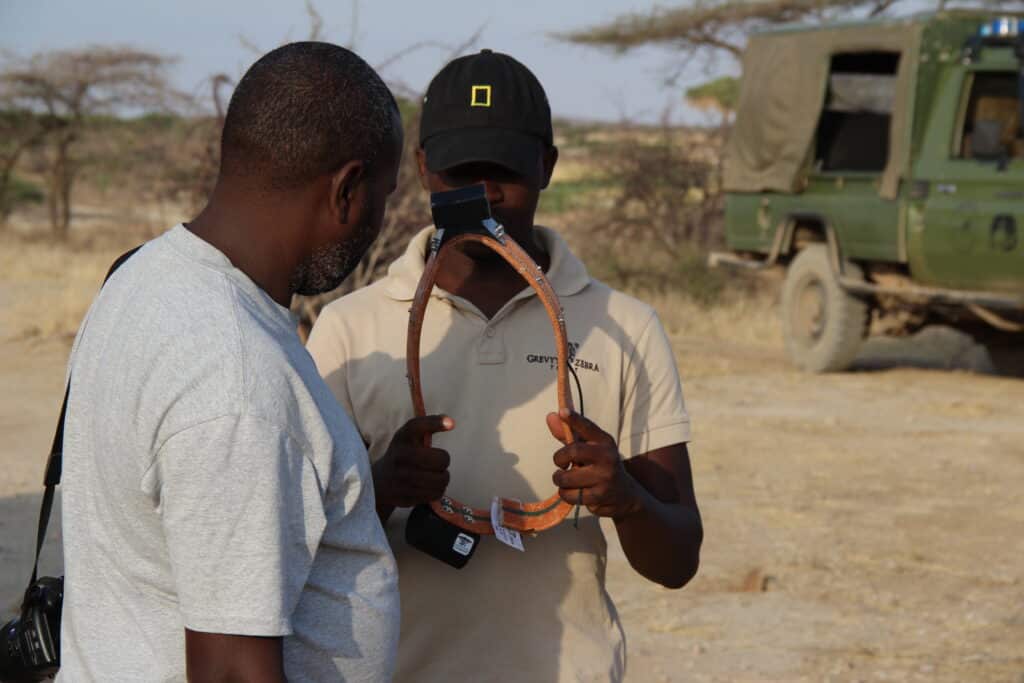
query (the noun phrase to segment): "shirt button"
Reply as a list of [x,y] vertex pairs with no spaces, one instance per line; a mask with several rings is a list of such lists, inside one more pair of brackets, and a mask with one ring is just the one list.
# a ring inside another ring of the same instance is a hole
[[493,338],[495,335],[495,329],[492,327],[487,327],[485,330],[485,336],[489,338]]

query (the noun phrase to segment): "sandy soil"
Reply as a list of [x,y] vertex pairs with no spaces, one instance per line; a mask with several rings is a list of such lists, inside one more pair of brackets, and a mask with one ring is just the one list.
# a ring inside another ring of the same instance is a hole
[[[671,592],[646,583],[633,574],[617,546],[611,548],[607,578],[628,632],[629,681],[1024,681],[1024,421],[1024,381],[987,375],[985,353],[956,335],[938,329],[907,341],[876,340],[867,346],[854,373],[811,377],[789,369],[777,340],[739,341],[673,334],[696,432],[692,449],[697,490],[705,519],[706,537],[701,573],[686,589]],[[68,340],[32,338],[0,342],[0,608],[11,609],[29,571],[43,462],[61,395]],[[44,554],[47,571],[60,571],[56,542]]]
[[984,352],[949,330],[927,330],[913,340],[873,340],[861,355],[858,373],[809,377],[788,368],[779,348],[712,345],[693,339],[677,339],[679,358],[695,426],[694,473],[706,529],[702,571],[684,591],[673,592],[644,585],[632,575],[620,553],[610,562],[609,584],[625,620],[631,648],[629,676],[634,681],[1024,681],[1024,499],[1024,382],[944,367],[988,369]]

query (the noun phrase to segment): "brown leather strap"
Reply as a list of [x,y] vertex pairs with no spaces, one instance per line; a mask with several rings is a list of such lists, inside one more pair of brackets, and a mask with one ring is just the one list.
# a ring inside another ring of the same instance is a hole
[[[432,243],[423,274],[418,284],[410,311],[407,341],[407,372],[415,416],[426,416],[420,373],[420,342],[425,311],[440,268],[450,250],[457,245],[468,242],[476,242],[487,246],[503,257],[533,288],[549,316],[554,334],[557,358],[557,393],[558,407],[572,409],[572,400],[568,376],[568,345],[562,308],[555,292],[540,266],[507,234],[500,233],[495,237],[465,232],[451,238],[441,246]],[[559,524],[573,508],[556,493],[543,501],[527,503],[501,497],[501,524],[506,528],[524,532],[542,531]],[[460,528],[480,534],[494,534],[489,510],[474,509],[448,497],[430,503],[435,513]],[[576,438],[566,424],[565,435],[570,442]]]

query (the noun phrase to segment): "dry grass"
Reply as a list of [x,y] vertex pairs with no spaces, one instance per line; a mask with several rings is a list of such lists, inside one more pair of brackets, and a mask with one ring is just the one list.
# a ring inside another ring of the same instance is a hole
[[[562,156],[538,221],[562,231],[594,275],[612,286],[657,304],[670,334],[710,340],[775,338],[773,301],[750,301],[750,289],[705,269],[701,250],[680,245],[668,250],[663,243],[676,235],[627,239],[620,224],[607,224],[610,203],[620,197],[622,176],[609,172],[608,159],[622,152],[627,143],[665,144],[668,139],[698,156],[715,151],[706,131],[636,129],[603,126],[588,128],[566,127],[562,134]],[[67,244],[49,242],[46,216],[43,207],[24,207],[15,212],[0,239],[0,339],[73,336],[89,306],[110,263],[124,250],[151,238],[189,215],[188,207],[173,198],[142,195],[124,172],[139,166],[135,159],[116,169],[91,167],[76,190],[74,220]],[[410,214],[391,241],[404,247],[406,233],[426,222],[422,196],[413,178],[402,177],[400,184],[410,189],[415,206],[390,208],[389,220]],[[695,188],[666,189],[662,194],[681,197],[683,209],[691,209],[687,193]],[[627,248],[596,250],[592,246],[625,239]],[[647,210],[622,215],[633,224],[645,221]],[[389,263],[396,255],[385,248],[377,265]],[[378,268],[368,267],[363,278],[359,284],[378,274]],[[674,220],[682,214],[672,210]]]
[[100,285],[109,266],[123,250],[113,249],[82,250],[68,245],[10,239],[4,239],[0,244],[0,339],[74,335]]
[[[90,249],[73,246],[8,238],[0,241],[0,339],[74,335],[111,263],[124,250],[113,245]],[[659,291],[635,290],[630,293],[654,306],[672,339],[700,339],[710,342],[724,342],[753,345],[777,345],[781,344],[773,288],[752,294],[727,290],[714,305],[707,305],[670,288]]]
[[778,320],[777,299],[774,293],[769,291],[753,294],[738,292],[727,292],[714,306],[706,306],[673,292],[664,292],[647,295],[638,292],[638,297],[650,304],[655,308],[670,338],[674,340],[700,340],[707,343],[724,343],[747,346],[779,348],[782,344],[781,328]]

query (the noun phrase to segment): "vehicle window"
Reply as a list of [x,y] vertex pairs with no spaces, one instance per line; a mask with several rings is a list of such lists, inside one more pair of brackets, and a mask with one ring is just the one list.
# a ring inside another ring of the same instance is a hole
[[1020,115],[1020,104],[1017,75],[1012,72],[977,72],[971,80],[971,87],[959,140],[953,151],[955,157],[967,159],[1024,158],[1024,141],[1021,136]]
[[815,169],[826,171],[840,171],[881,172],[887,164],[889,148],[889,131],[896,90],[896,77],[900,54],[893,52],[838,53],[832,57],[826,99],[816,133]]

